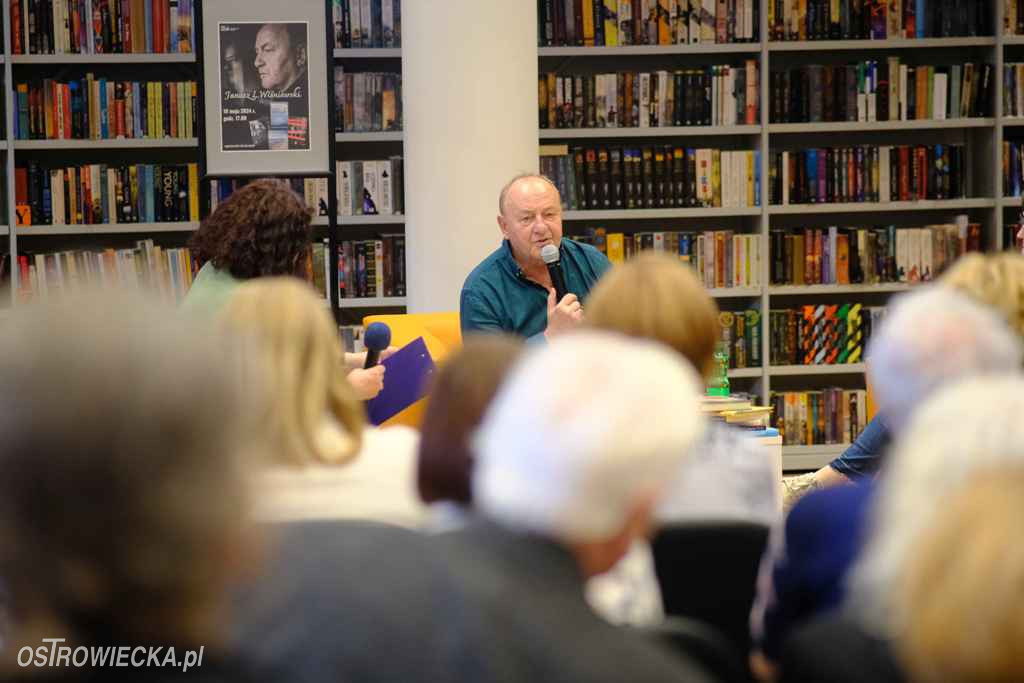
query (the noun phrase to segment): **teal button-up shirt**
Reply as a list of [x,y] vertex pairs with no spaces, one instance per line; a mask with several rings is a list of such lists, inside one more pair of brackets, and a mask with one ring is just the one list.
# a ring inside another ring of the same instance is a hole
[[[541,285],[526,278],[512,253],[509,243],[506,239],[499,248],[491,254],[470,273],[463,286],[460,301],[460,326],[463,334],[478,332],[510,332],[530,338],[543,333],[547,325],[547,292]],[[608,259],[594,247],[563,238],[560,247],[560,256],[567,289],[583,302],[596,282],[610,266]]]

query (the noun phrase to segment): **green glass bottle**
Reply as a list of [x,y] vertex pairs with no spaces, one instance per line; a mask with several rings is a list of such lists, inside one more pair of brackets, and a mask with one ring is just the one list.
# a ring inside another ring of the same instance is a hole
[[728,396],[730,393],[730,386],[728,374],[729,362],[729,351],[728,342],[720,341],[716,343],[713,355],[713,368],[707,384],[707,394],[710,396]]

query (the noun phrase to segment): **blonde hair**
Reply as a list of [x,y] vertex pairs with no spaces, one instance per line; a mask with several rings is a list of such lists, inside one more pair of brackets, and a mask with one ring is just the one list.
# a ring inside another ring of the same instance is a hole
[[603,276],[589,296],[585,310],[587,325],[593,328],[615,331],[631,336],[653,339],[671,347],[692,363],[704,377],[711,369],[714,347],[719,338],[718,308],[691,270],[677,259],[665,254],[647,252],[613,268]]
[[1018,336],[1024,337],[1024,256],[1015,252],[1001,252],[992,254],[970,253],[959,259],[939,280],[941,284],[954,288],[979,303],[995,310],[1009,325]]
[[1024,611],[1020,610],[1024,594],[1024,546],[1019,541],[1019,521],[1024,515],[1024,468],[1020,466],[983,471],[971,479],[940,507],[931,525],[918,539],[895,597],[910,621],[904,637],[896,642],[914,680],[925,682],[977,683],[1018,680],[1024,670],[1024,653],[1019,646],[1024,640]]
[[224,324],[257,341],[263,359],[262,370],[270,384],[273,404],[267,416],[268,426],[275,437],[274,456],[278,461],[294,465],[303,465],[315,462],[340,463],[353,457],[359,451],[365,418],[362,406],[347,379],[342,346],[335,324],[319,299],[305,282],[293,277],[255,278],[240,285],[230,298],[223,315]]

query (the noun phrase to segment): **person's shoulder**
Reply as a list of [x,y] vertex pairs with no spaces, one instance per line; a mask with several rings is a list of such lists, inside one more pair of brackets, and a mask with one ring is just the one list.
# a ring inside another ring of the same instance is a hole
[[819,529],[838,528],[849,530],[862,523],[873,491],[873,485],[869,483],[833,486],[822,490],[813,491],[800,499],[787,516],[787,530],[810,527]]
[[463,291],[470,290],[484,282],[492,281],[500,275],[500,263],[504,255],[504,245],[502,244],[472,269],[465,279],[463,287]]
[[563,238],[562,243],[563,248],[585,256],[589,260],[607,261],[607,257],[598,249],[592,245],[574,240],[570,238]]

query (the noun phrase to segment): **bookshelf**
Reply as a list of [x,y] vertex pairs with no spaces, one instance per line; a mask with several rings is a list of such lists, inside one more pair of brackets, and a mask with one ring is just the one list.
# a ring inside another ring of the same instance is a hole
[[[687,69],[757,59],[759,107],[757,124],[729,126],[674,126],[658,128],[540,128],[540,145],[564,144],[572,147],[664,145],[760,150],[761,204],[746,208],[681,208],[563,211],[564,232],[571,237],[600,226],[611,232],[730,230],[759,237],[761,286],[709,289],[723,310],[760,309],[763,367],[730,370],[736,388],[767,396],[775,389],[782,391],[814,390],[829,386],[864,388],[864,364],[813,366],[770,365],[769,310],[812,304],[855,303],[876,306],[913,286],[907,283],[787,285],[770,283],[770,230],[777,228],[895,225],[899,228],[950,222],[955,215],[967,214],[970,221],[982,223],[984,249],[998,249],[1005,222],[1015,222],[1022,199],[1002,196],[1001,142],[1011,136],[1024,141],[1024,117],[1003,117],[1003,65],[1004,61],[1024,62],[1024,36],[1002,36],[1002,0],[991,2],[990,25],[1000,29],[990,36],[908,39],[775,41],[770,35],[766,0],[759,1],[759,42],[728,44],[647,45],[608,47],[538,47],[539,72],[569,75]],[[770,120],[771,72],[812,64],[849,64],[871,59],[884,62],[888,56],[913,65],[934,64],[990,63],[993,68],[992,103],[985,117],[805,123],[781,123]],[[962,143],[968,152],[967,171],[971,176],[964,199],[851,203],[769,205],[765,181],[769,176],[770,152],[803,148],[870,144],[885,145]],[[825,464],[842,451],[843,445],[784,446],[783,455],[785,469],[813,469]]]

